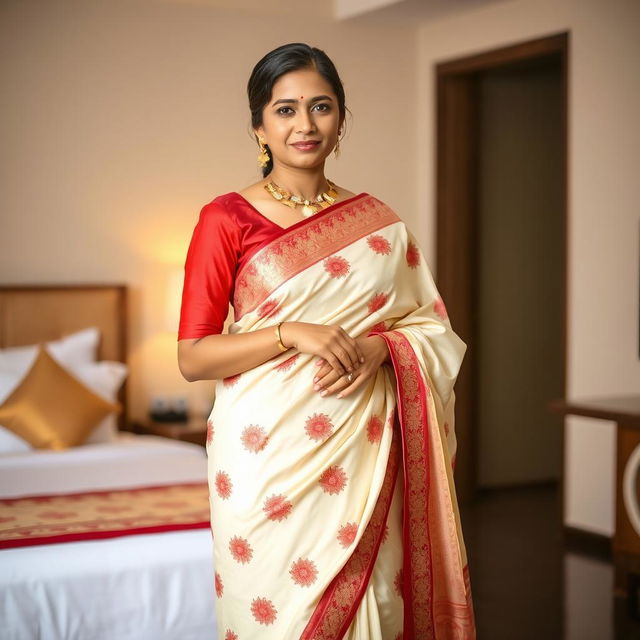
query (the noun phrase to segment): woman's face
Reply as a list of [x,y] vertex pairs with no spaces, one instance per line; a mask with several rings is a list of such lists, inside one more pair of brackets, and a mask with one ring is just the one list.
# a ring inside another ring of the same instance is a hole
[[[314,69],[303,69],[284,74],[274,84],[270,100],[263,110],[263,125],[255,131],[269,146],[274,162],[274,167],[279,164],[300,168],[310,168],[319,165],[333,150],[338,138],[338,130],[341,123],[337,98],[329,83]],[[308,150],[297,148],[295,144],[306,140],[319,142],[314,147]]]

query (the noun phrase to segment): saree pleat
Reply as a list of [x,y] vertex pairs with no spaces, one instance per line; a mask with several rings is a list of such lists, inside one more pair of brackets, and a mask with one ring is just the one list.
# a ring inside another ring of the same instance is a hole
[[217,382],[208,441],[211,522],[214,545],[218,637],[225,640],[259,639],[348,640],[474,639],[475,631],[468,569],[453,480],[456,444],[454,429],[454,385],[466,347],[451,328],[445,308],[416,241],[392,209],[367,193],[326,209],[261,246],[236,276],[232,333],[250,332],[283,321],[341,325],[351,336],[379,334],[386,341],[393,360],[347,398],[322,397],[312,389],[316,357],[291,350],[248,371]]

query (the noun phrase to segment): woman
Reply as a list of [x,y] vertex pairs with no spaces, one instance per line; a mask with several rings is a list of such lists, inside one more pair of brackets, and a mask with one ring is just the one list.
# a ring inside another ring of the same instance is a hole
[[[324,178],[325,159],[338,146],[345,119],[345,94],[335,67],[323,51],[297,42],[273,49],[255,65],[247,88],[264,179],[240,191],[220,195],[202,209],[186,257],[178,352],[180,370],[187,380],[216,379],[216,399],[208,423],[207,443],[214,556],[218,637],[225,639],[472,639],[475,632],[468,568],[452,475],[456,449],[453,388],[466,348],[452,328],[419,246],[396,213],[367,192],[356,194]],[[230,301],[234,308],[234,323],[221,335]]]

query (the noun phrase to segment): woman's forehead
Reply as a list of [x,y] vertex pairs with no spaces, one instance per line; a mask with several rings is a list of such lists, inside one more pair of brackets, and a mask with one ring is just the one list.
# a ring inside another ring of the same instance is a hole
[[320,94],[328,94],[331,96],[335,96],[334,92],[330,84],[314,69],[303,69],[289,72],[281,76],[274,84],[272,92],[272,96],[274,100],[283,97],[295,99],[302,99],[306,100]]

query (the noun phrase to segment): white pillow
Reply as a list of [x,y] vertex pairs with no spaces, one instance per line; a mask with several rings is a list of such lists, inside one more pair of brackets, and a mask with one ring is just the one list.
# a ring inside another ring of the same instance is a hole
[[[101,396],[112,402],[116,402],[118,392],[124,381],[128,372],[128,367],[124,363],[112,361],[101,361],[99,362],[85,362],[72,367],[67,365],[64,367],[81,382]],[[117,414],[113,413],[104,418],[89,435],[85,443],[90,444],[113,441],[118,436]],[[0,425],[0,454],[15,453],[20,453],[32,450],[32,446],[9,430]],[[21,381],[25,374],[20,372],[14,372],[0,371],[0,404],[5,400]]]
[[[72,374],[88,387],[107,400],[113,402],[117,401],[117,395],[128,373],[128,368],[126,364],[114,361],[99,361],[101,362],[84,364],[69,370]],[[117,414],[111,413],[102,420],[93,430],[85,441],[85,444],[89,444],[114,441],[118,435]]]
[[[45,349],[62,365],[68,368],[91,362],[95,362],[97,357],[97,349],[100,336],[99,328],[91,327],[74,333],[54,341],[45,342]],[[38,345],[31,345],[27,346],[13,347],[0,349],[0,371],[15,372],[20,373],[23,377],[28,372],[37,357]]]

